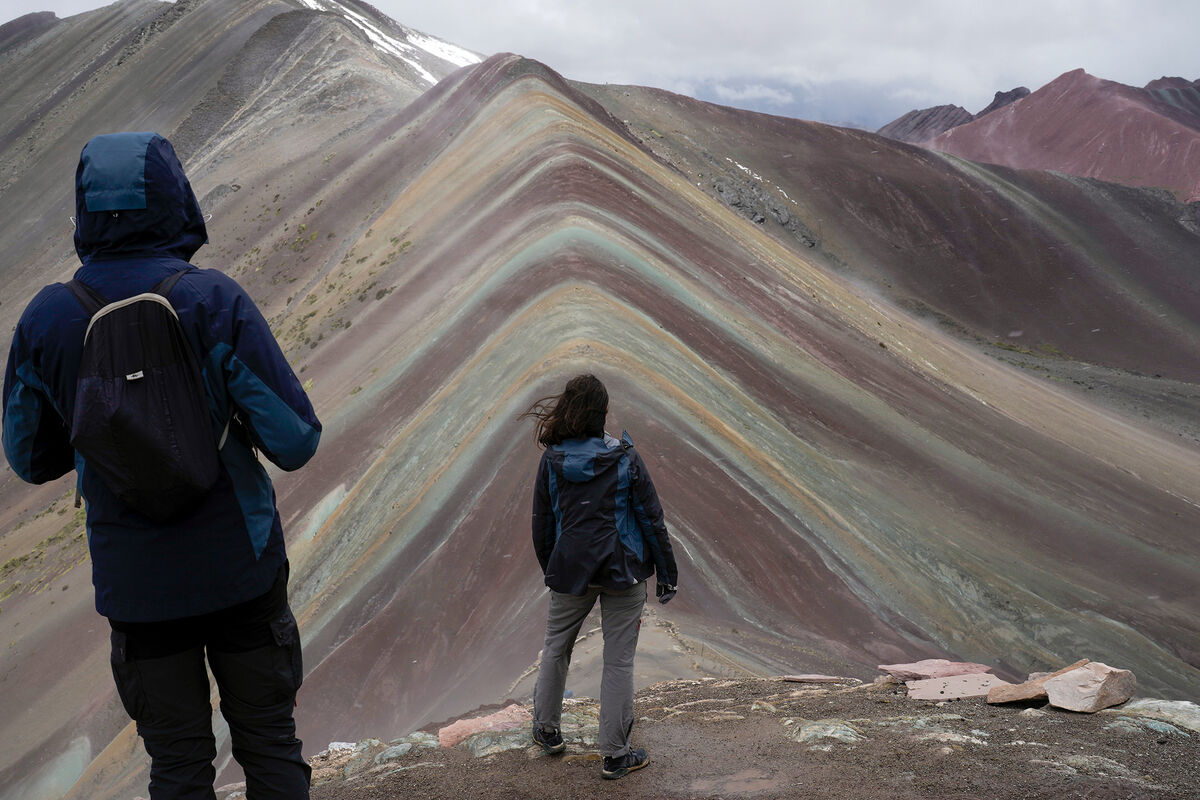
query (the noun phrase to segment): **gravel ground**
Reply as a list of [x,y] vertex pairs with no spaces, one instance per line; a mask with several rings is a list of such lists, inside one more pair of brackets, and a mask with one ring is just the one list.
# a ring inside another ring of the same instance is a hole
[[[416,751],[345,778],[347,755],[315,760],[314,800],[379,800],[395,798],[595,798],[700,798],[715,797],[869,799],[955,798],[959,800],[1017,800],[1152,798],[1159,800],[1200,799],[1200,734],[1110,712],[1088,715],[1028,706],[988,706],[981,698],[938,703],[907,700],[903,686],[882,683],[859,686],[788,683],[771,679],[706,680],[660,683],[638,693],[633,743],[650,751],[650,765],[615,782],[601,780],[599,753],[569,737],[565,756],[546,756],[531,746],[476,758],[466,746]],[[583,701],[571,706],[580,712],[594,711],[594,703]]]

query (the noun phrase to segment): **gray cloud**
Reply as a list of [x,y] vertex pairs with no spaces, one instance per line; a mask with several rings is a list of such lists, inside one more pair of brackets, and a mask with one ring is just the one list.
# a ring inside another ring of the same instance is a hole
[[[951,102],[977,112],[990,102],[994,92],[1024,85],[1035,90],[1065,71],[1080,67],[1102,77],[1139,86],[1163,74],[1200,78],[1200,64],[1193,41],[1195,0],[1007,0],[998,3],[967,0],[842,0],[837,4],[812,0],[757,0],[740,8],[724,0],[509,0],[440,0],[436,3],[407,0],[375,0],[373,4],[403,24],[485,54],[510,50],[544,62],[571,79],[649,85],[757,110],[876,127],[912,109]],[[10,0],[4,6],[9,16],[42,6],[64,14],[99,4],[89,0]]]

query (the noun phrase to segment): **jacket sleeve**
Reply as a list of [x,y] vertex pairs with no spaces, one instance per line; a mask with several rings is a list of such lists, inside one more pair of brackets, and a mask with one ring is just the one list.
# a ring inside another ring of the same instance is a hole
[[52,402],[35,363],[34,348],[29,344],[26,321],[24,316],[16,329],[9,353],[3,388],[3,446],[8,463],[23,481],[39,484],[55,479],[74,469],[74,451],[69,442],[69,432],[61,414]]
[[534,487],[532,522],[532,532],[534,549],[543,573],[547,570],[550,557],[556,542],[556,521],[553,510],[549,487],[549,462],[543,453]]
[[679,584],[676,563],[664,519],[663,511],[656,490],[644,463],[637,451],[630,448],[632,489],[636,516],[655,564],[656,581],[674,586]]
[[257,306],[236,282],[222,275],[207,293],[206,328],[210,337],[208,362],[218,364],[223,378],[224,388],[246,432],[262,454],[280,468],[290,471],[303,466],[315,453],[320,439],[321,425],[306,394]]

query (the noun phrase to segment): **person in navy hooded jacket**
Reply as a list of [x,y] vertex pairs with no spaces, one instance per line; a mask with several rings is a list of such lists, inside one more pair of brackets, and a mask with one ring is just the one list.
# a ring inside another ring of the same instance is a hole
[[113,673],[121,700],[151,755],[151,798],[213,798],[215,745],[205,655],[216,679],[235,757],[245,770],[249,798],[307,798],[310,772],[295,734],[293,709],[302,674],[299,634],[286,595],[288,564],[272,485],[255,451],[287,471],[303,466],[315,452],[322,431],[311,404],[255,304],[236,282],[217,270],[194,268],[187,261],[208,239],[202,212],[170,142],[155,133],[119,133],[94,137],[84,146],[76,175],[76,250],[82,263],[74,277],[112,302],[146,292],[172,273],[184,272],[167,295],[202,370],[214,435],[221,438],[218,481],[194,508],[166,522],[154,522],[123,503],[69,443],[68,421],[73,419],[76,379],[89,316],[64,283],[47,285],[30,301],[14,333],[3,386],[3,446],[11,467],[25,481],[42,484],[75,469],[86,512],[97,611],[110,620]]
[[658,496],[643,461],[626,433],[620,440],[604,434],[609,394],[601,381],[591,374],[572,377],[561,394],[539,400],[523,415],[537,419],[536,440],[544,448],[534,488],[532,532],[535,553],[551,592],[545,640],[534,696],[533,739],[550,755],[566,749],[560,730],[563,695],[574,643],[582,624],[598,600],[601,606],[603,649],[599,743],[603,755],[602,778],[617,779],[648,764],[647,751],[629,745],[633,720],[633,666],[648,578],[655,574],[658,600],[664,604],[676,595],[677,569]]

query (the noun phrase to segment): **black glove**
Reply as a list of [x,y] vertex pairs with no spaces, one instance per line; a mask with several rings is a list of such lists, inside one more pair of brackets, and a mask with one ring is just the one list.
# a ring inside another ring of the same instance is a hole
[[666,604],[677,594],[677,586],[660,582],[656,582],[656,595],[661,604]]

